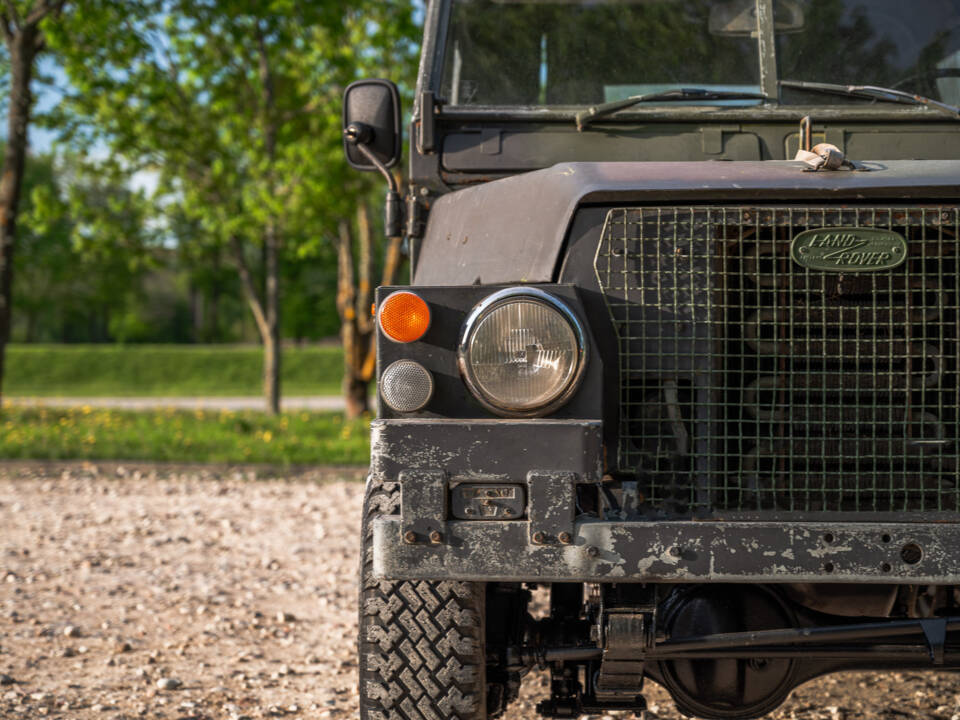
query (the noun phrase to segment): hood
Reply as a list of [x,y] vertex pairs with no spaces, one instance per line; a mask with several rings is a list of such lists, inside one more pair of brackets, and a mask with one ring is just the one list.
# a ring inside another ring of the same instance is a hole
[[960,160],[900,161],[859,163],[865,169],[811,172],[805,163],[790,161],[733,162],[729,161],[563,163],[549,168],[493,181],[447,194],[433,202],[414,277],[416,285],[452,285],[550,282],[576,207],[583,203],[677,203],[826,201],[831,202],[937,201],[960,198]]

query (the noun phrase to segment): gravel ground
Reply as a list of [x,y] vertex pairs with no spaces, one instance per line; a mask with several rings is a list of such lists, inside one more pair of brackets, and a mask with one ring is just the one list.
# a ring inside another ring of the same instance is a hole
[[[187,467],[21,464],[0,467],[0,718],[267,718],[354,718],[357,714],[355,645],[357,542],[362,489],[355,471],[309,471],[279,480],[266,471]],[[951,674],[858,673],[821,679],[799,689],[774,718],[841,720],[888,718],[938,718],[960,720],[960,686]],[[545,691],[546,678],[536,673],[527,679],[521,701],[509,714],[510,720],[536,717],[532,707]],[[646,693],[655,718],[678,718],[665,692],[651,685]]]

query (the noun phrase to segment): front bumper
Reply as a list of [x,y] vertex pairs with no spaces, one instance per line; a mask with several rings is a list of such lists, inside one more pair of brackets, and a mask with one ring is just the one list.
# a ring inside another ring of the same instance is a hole
[[[402,514],[377,518],[374,523],[374,573],[380,577],[435,580],[581,582],[735,582],[960,584],[960,524],[940,522],[859,522],[792,519],[784,521],[664,520],[590,517],[577,512],[577,485],[601,482],[603,465],[601,426],[597,421],[561,420],[415,420],[377,420],[373,425],[371,476],[379,483],[400,482]],[[528,501],[524,517],[507,520],[458,520],[450,518],[450,489],[461,483],[512,483],[525,486]]]
[[[374,573],[397,579],[449,579],[483,581],[604,582],[784,582],[799,583],[960,584],[960,527],[949,525],[850,523],[773,523],[673,521],[617,522],[590,520],[575,523],[572,544],[564,546],[538,546],[529,542],[527,522],[447,522],[444,542],[436,545],[411,545],[402,542],[400,516],[381,517],[374,523]],[[920,561],[909,565],[903,558],[903,547],[921,547]]]

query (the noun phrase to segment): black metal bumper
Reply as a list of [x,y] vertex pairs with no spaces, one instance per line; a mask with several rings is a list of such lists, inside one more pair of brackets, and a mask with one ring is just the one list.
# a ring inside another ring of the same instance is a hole
[[[744,523],[678,521],[652,522],[622,522],[588,521],[575,523],[573,542],[566,546],[539,546],[529,542],[528,522],[448,522],[443,543],[413,546],[402,541],[400,516],[380,517],[374,525],[374,573],[398,579],[451,579],[489,581],[665,582],[840,582],[948,584],[960,583],[960,526],[944,525],[849,523]],[[922,550],[919,561],[910,565],[903,560],[903,547],[916,546]]]
[[[374,572],[379,576],[401,579],[449,579],[489,581],[658,582],[782,582],[960,584],[960,523],[812,521],[610,520],[576,517],[576,485],[602,480],[602,443],[600,422],[564,420],[377,420],[373,425],[371,474],[377,481],[401,483],[401,515],[377,518],[374,525]],[[526,487],[527,513],[516,519],[482,520],[451,519],[449,491],[460,483],[512,483]]]

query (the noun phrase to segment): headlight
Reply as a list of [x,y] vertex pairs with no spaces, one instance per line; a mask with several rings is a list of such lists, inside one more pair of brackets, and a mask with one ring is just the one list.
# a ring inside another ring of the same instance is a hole
[[552,296],[536,288],[511,288],[493,294],[476,306],[465,323],[459,347],[459,364],[467,385],[480,402],[498,414],[514,416],[542,415],[564,403],[572,395],[579,383],[587,360],[585,336],[579,321],[567,306]]

